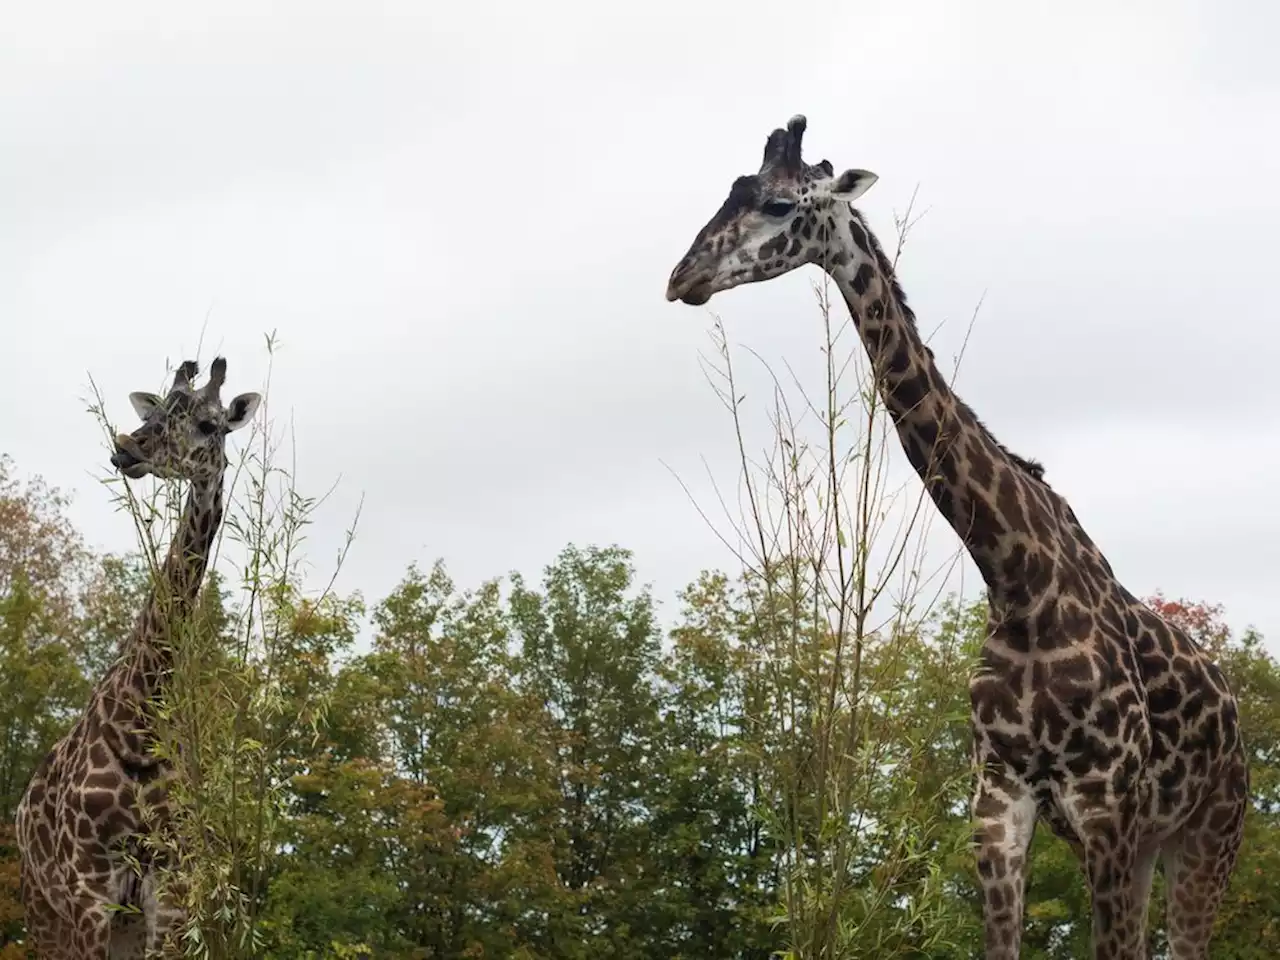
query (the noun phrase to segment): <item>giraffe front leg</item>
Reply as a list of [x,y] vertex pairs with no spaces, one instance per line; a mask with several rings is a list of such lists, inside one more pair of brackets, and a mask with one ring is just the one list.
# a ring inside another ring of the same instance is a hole
[[68,960],[73,956],[67,931],[63,929],[65,923],[57,914],[45,893],[29,876],[23,876],[22,890],[28,939],[36,960]]
[[186,915],[183,905],[185,890],[179,877],[173,871],[158,872],[158,868],[153,868],[143,877],[142,894],[147,933],[146,954],[147,959],[181,956],[182,950],[179,940]]
[[72,901],[70,908],[71,931],[67,939],[74,948],[69,955],[81,960],[110,960],[110,945],[112,916],[102,897],[92,894],[81,894]]
[[[1093,924],[1093,952],[1095,960],[1146,960],[1145,935],[1146,903],[1139,899],[1139,862],[1137,840],[1133,830],[1123,830],[1116,820],[1089,824],[1084,843],[1086,872],[1090,888]],[[1143,867],[1143,872],[1149,875],[1149,867]]]
[[1037,812],[1034,798],[1024,785],[1006,776],[984,770],[980,776],[973,803],[974,834],[979,882],[982,891],[986,960],[1016,960],[1020,950],[1027,866],[1027,854],[1034,832]]
[[1073,780],[1062,788],[1061,804],[1080,841],[1092,907],[1092,939],[1094,960],[1145,960],[1147,903],[1156,847],[1149,842],[1143,847],[1138,814],[1138,799],[1133,791],[1115,793],[1115,775],[1109,770],[1097,770],[1093,775]]

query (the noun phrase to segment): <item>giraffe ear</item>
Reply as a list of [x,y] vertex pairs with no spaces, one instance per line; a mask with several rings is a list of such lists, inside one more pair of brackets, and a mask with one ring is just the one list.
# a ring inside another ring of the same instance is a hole
[[236,396],[227,407],[227,424],[228,432],[232,432],[241,428],[249,423],[261,403],[261,395],[255,392],[251,392]]
[[851,202],[859,197],[869,189],[878,179],[877,175],[869,171],[858,169],[850,169],[842,173],[835,181],[831,189],[832,196],[836,199]]
[[146,392],[134,392],[129,394],[129,400],[139,418],[145,421],[161,406],[163,400],[155,394]]

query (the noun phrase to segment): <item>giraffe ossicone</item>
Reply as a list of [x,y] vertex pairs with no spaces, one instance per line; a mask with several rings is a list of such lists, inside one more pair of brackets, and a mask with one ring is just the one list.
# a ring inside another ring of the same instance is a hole
[[988,632],[970,688],[974,762],[978,772],[972,811],[988,960],[1011,960],[1019,955],[1029,846],[1038,819],[1068,841],[1082,861],[1091,892],[1095,958],[1144,960],[1148,903],[1154,866],[1161,861],[1169,884],[1168,937],[1173,960],[1202,959],[1241,841],[1250,783],[1236,700],[1220,670],[1186,633],[1165,621],[1125,588],[1066,502],[1045,480],[1041,466],[1006,449],[950,387],[921,336],[891,264],[866,221],[849,203],[876,182],[875,174],[851,168],[836,177],[829,161],[805,164],[800,147],[807,123],[801,114],[768,135],[759,171],[739,178],[669,276],[666,299],[701,306],[717,293],[814,263],[829,273],[845,299],[905,453],[939,511],[959,536],[985,581],[990,608]]
[[169,819],[167,785],[172,769],[152,752],[155,705],[172,667],[172,641],[193,609],[222,520],[226,435],[249,424],[262,400],[257,393],[243,393],[224,406],[219,395],[226,375],[226,359],[216,358],[205,386],[196,390],[197,363],[188,360],[179,367],[167,395],[133,392],[129,400],[144,423],[133,432],[116,436],[111,464],[133,480],[150,474],[189,482],[185,505],[162,568],[156,574],[138,618],[115,659],[94,688],[84,713],[36,769],[16,812],[22,891],[30,942],[39,960],[128,960],[180,954],[172,939],[183,919],[182,892],[176,882],[166,883],[148,835],[164,831]]

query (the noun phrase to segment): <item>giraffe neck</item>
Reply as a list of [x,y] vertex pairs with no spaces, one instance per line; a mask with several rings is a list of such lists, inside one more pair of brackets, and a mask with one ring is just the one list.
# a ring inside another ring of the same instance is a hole
[[127,687],[128,699],[140,705],[157,694],[172,666],[172,635],[189,619],[204,578],[211,553],[223,516],[223,477],[220,471],[213,479],[191,482],[181,517],[163,564],[154,574],[140,614],[122,652],[117,681]]
[[834,224],[836,242],[826,268],[843,295],[872,364],[878,390],[891,417],[908,458],[940,512],[962,540],[996,599],[1021,592],[1025,579],[1026,537],[1027,498],[1043,499],[1049,491],[1033,474],[1040,468],[1011,454],[987,431],[970,408],[951,389],[919,332],[888,259],[862,218],[849,207],[847,222]]

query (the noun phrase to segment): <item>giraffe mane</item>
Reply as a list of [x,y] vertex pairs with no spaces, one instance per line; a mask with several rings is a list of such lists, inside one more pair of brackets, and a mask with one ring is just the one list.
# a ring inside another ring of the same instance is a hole
[[[868,239],[870,247],[882,276],[888,278],[893,298],[911,329],[918,332],[916,317],[907,300],[906,295],[898,279],[894,266],[885,253],[878,239],[858,210],[850,206],[852,214]],[[1023,457],[1015,453],[998,440],[967,403],[957,396],[957,401],[974,422],[1008,459],[1031,478],[1047,486],[1044,467],[1039,461]],[[931,356],[933,351],[926,346]]]

